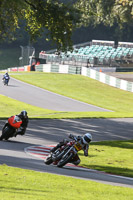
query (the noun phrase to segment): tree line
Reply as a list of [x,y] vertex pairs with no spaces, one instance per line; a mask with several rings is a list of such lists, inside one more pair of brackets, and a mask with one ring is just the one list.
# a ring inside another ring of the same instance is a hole
[[[46,41],[56,45],[57,49],[65,51],[69,49],[71,51],[73,44],[77,42],[76,40],[80,40],[82,36],[82,31],[89,35],[84,35],[87,40],[96,34],[95,39],[101,34],[101,39],[107,39],[103,37],[108,31],[108,40],[118,40],[122,38],[126,38],[124,39],[132,42],[133,22],[133,0],[83,0],[31,0],[4,0],[0,0],[0,41],[15,41],[16,38],[18,38],[18,33],[23,32],[22,29],[26,31],[25,35],[27,39],[31,42],[35,42],[37,38],[42,38],[41,40],[46,42]],[[78,33],[81,33],[80,38]],[[75,38],[75,34],[76,36],[78,39]],[[89,31],[86,33],[87,29]]]

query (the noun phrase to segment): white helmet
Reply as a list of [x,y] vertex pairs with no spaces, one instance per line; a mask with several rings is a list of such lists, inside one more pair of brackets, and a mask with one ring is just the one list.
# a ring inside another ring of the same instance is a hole
[[83,137],[83,142],[84,144],[88,144],[92,139],[92,135],[90,133],[86,133]]

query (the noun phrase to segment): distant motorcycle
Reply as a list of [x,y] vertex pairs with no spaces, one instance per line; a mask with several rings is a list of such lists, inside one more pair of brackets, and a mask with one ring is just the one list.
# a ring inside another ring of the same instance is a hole
[[44,163],[48,165],[54,163],[56,163],[57,167],[62,167],[68,163],[73,161],[74,157],[78,154],[76,153],[82,149],[81,145],[77,140],[75,137],[72,141],[68,141],[67,143],[56,150],[54,151],[56,152],[51,152],[44,162]]
[[4,140],[3,139],[7,140],[11,137],[15,137],[17,134],[18,127],[19,129],[22,123],[22,121],[19,116],[15,115],[16,116],[11,116],[5,124],[2,130],[2,135],[0,136],[0,140]]
[[3,80],[4,85],[7,85],[8,86],[9,81],[9,77],[4,77]]

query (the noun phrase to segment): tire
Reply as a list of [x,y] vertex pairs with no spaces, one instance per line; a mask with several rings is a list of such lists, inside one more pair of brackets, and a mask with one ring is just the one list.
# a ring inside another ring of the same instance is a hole
[[70,154],[69,154],[64,158],[63,158],[58,162],[57,167],[62,167],[68,163],[72,158],[73,157],[73,153],[71,151]]
[[67,151],[68,151],[69,147],[65,147],[65,149],[61,150],[60,149],[55,151],[52,156],[53,161],[59,161]]
[[51,155],[49,158],[48,156],[44,162],[46,165],[50,165],[53,161]]
[[4,140],[2,139],[8,140],[9,138],[10,136],[11,138],[11,131],[9,127],[7,126],[3,129],[2,134],[0,138],[0,140]]
[[58,151],[57,153],[53,154],[52,159],[53,157],[53,161],[57,161],[61,159],[64,153],[64,152],[61,151],[61,152]]

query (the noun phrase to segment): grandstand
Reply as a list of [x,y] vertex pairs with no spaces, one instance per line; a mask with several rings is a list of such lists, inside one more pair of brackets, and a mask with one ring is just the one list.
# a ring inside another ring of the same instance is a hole
[[67,53],[62,52],[58,53],[55,50],[53,53],[41,52],[40,51],[39,58],[47,59],[46,60],[47,63],[54,63],[67,64],[77,66],[98,67],[122,67],[124,66],[129,67],[133,67],[133,43],[125,42],[118,42],[118,45],[116,46],[114,41],[94,40],[90,42],[76,45],[73,46],[73,52],[67,51]]

